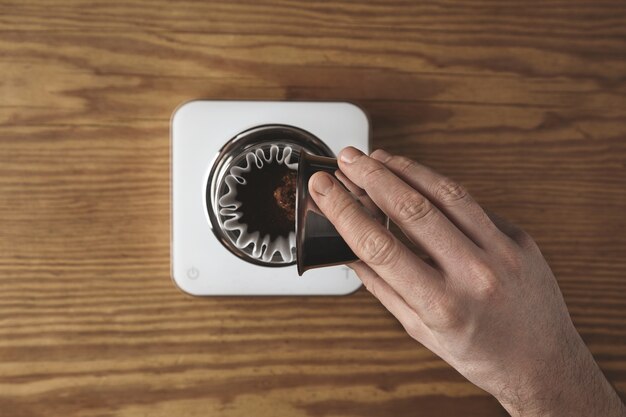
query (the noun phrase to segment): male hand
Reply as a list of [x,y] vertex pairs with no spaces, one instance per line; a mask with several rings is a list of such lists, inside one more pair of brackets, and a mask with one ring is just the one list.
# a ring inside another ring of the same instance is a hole
[[379,150],[368,156],[349,146],[340,153],[339,164],[341,172],[361,190],[361,198],[374,203],[396,223],[413,243],[430,257],[430,262],[425,261],[404,245],[366,211],[331,175],[321,172],[315,174],[309,183],[312,197],[361,261],[352,265],[366,287],[402,324],[409,335],[445,360],[473,383],[494,395],[511,414],[529,416],[626,416],[623,404],[601,372],[574,327],[554,276],[533,239],[523,231],[484,211],[461,186],[414,161]]

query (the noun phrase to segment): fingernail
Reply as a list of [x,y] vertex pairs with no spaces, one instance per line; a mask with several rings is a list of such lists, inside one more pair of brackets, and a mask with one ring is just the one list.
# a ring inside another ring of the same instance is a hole
[[384,150],[382,149],[376,149],[371,155],[371,157],[378,160],[383,163],[385,163],[391,159],[392,155]]
[[330,177],[328,173],[322,172],[318,172],[311,177],[310,184],[312,190],[318,194],[322,195],[326,195],[330,191],[334,184]]
[[345,163],[350,163],[354,162],[357,158],[363,155],[363,153],[359,150],[353,147],[346,147],[341,151],[340,156],[340,160]]

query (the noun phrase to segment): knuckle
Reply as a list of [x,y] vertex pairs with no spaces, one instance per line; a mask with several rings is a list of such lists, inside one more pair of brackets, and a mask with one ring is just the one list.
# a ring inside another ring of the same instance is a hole
[[496,298],[500,290],[500,285],[498,280],[490,279],[481,279],[477,284],[475,288],[476,297],[479,301],[483,301],[492,300]]
[[438,330],[453,330],[462,327],[464,323],[464,317],[460,310],[457,303],[456,303],[448,296],[444,295],[430,302],[428,307],[429,309],[429,327]]
[[465,188],[456,182],[448,178],[443,178],[435,187],[434,193],[433,193],[437,200],[448,204],[457,202],[462,201],[467,201],[469,196]]
[[420,220],[432,213],[434,207],[426,198],[416,193],[412,193],[408,195],[402,194],[397,197],[393,206],[393,212],[399,222],[406,223],[415,222]]
[[375,280],[369,280],[365,282],[364,283],[364,284],[366,288],[374,297],[378,299],[380,294],[380,284]]
[[536,244],[533,238],[525,231],[521,229],[517,229],[514,234],[513,239],[522,249],[536,249]]
[[486,262],[481,260],[482,261],[475,261],[471,267],[471,278],[474,285],[474,292],[479,300],[485,300],[492,299],[498,292],[500,288],[500,284],[499,275],[491,265]]
[[392,264],[397,257],[397,248],[394,239],[390,233],[376,230],[372,230],[372,231],[365,233],[358,244],[358,247],[361,248],[363,260],[367,263],[376,266]]
[[376,182],[384,173],[386,169],[382,163],[373,160],[371,158],[363,169],[363,180],[367,183]]
[[355,212],[354,202],[347,198],[334,198],[332,204],[331,212],[333,218],[341,221],[350,222],[354,216]]
[[423,336],[422,331],[422,326],[420,326],[420,321],[418,317],[411,317],[401,322],[401,323],[407,334],[413,339],[418,340]]
[[398,171],[400,172],[401,176],[406,176],[410,174],[416,165],[416,162],[408,158],[400,156],[393,156],[388,163],[392,163],[393,165],[398,167]]

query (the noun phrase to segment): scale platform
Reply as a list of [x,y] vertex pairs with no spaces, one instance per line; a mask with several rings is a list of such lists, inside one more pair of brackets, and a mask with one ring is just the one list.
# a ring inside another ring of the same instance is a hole
[[320,139],[336,154],[344,147],[351,145],[365,152],[370,152],[370,126],[367,115],[358,106],[343,102],[218,101],[196,100],[185,103],[176,109],[172,116],[171,125],[171,273],[175,285],[186,293],[197,296],[274,295],[347,295],[358,289],[362,283],[352,270],[342,265],[309,270],[299,277],[295,265],[277,267],[256,265],[241,259],[227,249],[214,234],[207,213],[205,194],[210,171],[222,147],[230,140],[246,130],[263,125],[286,125],[305,130]]

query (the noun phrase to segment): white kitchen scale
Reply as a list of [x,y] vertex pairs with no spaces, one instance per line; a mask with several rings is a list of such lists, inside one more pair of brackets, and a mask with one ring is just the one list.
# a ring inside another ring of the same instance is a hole
[[258,127],[272,125],[292,127],[310,134],[322,142],[336,155],[343,148],[350,145],[369,153],[370,124],[366,115],[358,106],[343,102],[299,102],[194,100],[186,103],[176,109],[171,119],[171,272],[174,283],[184,292],[198,296],[225,295],[346,295],[358,289],[361,283],[352,270],[344,266],[335,266],[309,270],[299,277],[295,265],[283,266],[266,266],[247,261],[234,253],[220,240],[208,213],[207,186],[211,181],[212,169],[225,145],[242,133]]

